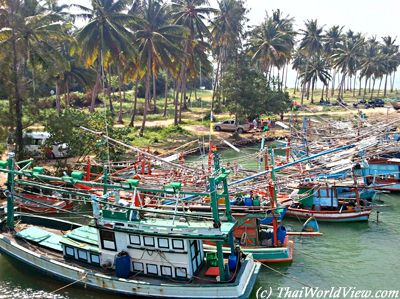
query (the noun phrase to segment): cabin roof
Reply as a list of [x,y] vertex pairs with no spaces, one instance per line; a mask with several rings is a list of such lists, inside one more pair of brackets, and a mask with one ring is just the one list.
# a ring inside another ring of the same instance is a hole
[[[221,222],[221,228],[213,228],[213,221],[208,221],[188,220],[183,222],[177,217],[174,222],[174,219],[151,218],[147,218],[136,221],[132,221],[120,220],[114,228],[116,230],[122,230],[132,232],[154,235],[166,235],[172,237],[177,237],[188,238],[193,237],[199,239],[225,239],[235,226],[236,222]],[[103,217],[104,223],[116,223],[115,219],[108,219]],[[127,224],[127,226],[122,227],[118,225],[120,223]]]
[[80,241],[86,243],[96,246],[98,246],[98,240],[97,229],[93,227],[87,226],[81,226],[71,231],[65,235],[67,237],[71,239],[76,241]]

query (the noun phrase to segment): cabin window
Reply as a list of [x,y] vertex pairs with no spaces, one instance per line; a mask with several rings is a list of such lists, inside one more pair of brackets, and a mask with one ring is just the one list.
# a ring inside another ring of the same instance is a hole
[[141,243],[140,236],[138,235],[129,235],[130,241],[131,244],[136,245],[141,245]]
[[192,267],[194,272],[197,270],[201,263],[200,250],[200,248],[197,240],[194,240],[190,242],[190,249],[191,253]]
[[184,244],[183,240],[175,239],[172,240],[173,249],[179,249],[183,250],[184,248]]
[[143,237],[144,241],[144,245],[147,246],[155,247],[155,244],[154,237],[145,237],[147,236]]
[[91,263],[96,264],[100,264],[100,260],[99,255],[95,254],[90,254],[91,262]]
[[70,257],[74,257],[75,256],[74,249],[74,248],[66,246],[65,249],[65,255]]
[[133,271],[143,272],[144,270],[144,268],[143,263],[139,262],[132,262],[132,265]]
[[169,248],[169,245],[168,238],[158,238],[158,247],[161,248]]
[[172,276],[172,267],[170,266],[161,266],[161,275],[166,276]]
[[117,250],[116,245],[115,237],[115,233],[111,231],[105,230],[101,230],[100,233],[101,242],[102,246],[103,249],[115,251]]
[[147,274],[151,274],[158,275],[158,270],[157,265],[153,264],[148,264],[146,265],[147,269]]
[[175,269],[175,273],[176,277],[185,278],[187,277],[187,269],[182,267],[176,267]]
[[78,256],[79,260],[87,261],[88,260],[87,251],[78,249]]

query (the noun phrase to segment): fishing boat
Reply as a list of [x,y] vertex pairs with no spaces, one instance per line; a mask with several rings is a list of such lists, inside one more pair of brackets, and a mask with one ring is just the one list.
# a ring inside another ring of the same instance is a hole
[[[107,199],[113,195],[117,200],[116,190],[121,189],[122,184],[106,185],[111,190],[101,197],[90,195],[94,214],[88,226],[52,218],[27,214],[14,214],[14,209],[8,209],[6,218],[0,220],[0,251],[7,255],[58,279],[98,290],[132,296],[159,298],[248,298],[254,285],[260,266],[250,255],[245,255],[231,246],[232,250],[228,260],[223,259],[222,245],[232,239],[232,233],[236,222],[232,220],[221,221],[219,217],[217,196],[215,180],[220,181],[221,177],[213,177],[215,189],[210,192],[213,210],[211,217],[203,214],[168,213],[153,209],[139,209],[131,205],[125,206],[118,202],[111,202]],[[14,203],[14,175],[24,175],[13,168],[13,155],[9,156],[8,169],[0,169],[8,174],[7,199],[9,207]],[[206,254],[202,242],[211,240],[217,243],[216,251]],[[164,193],[173,193],[177,190],[159,189],[151,192]],[[125,190],[136,188],[128,183],[124,184]],[[57,179],[43,176],[42,178]],[[181,189],[179,193],[186,194]]]
[[374,158],[368,160],[368,164],[367,167],[362,168],[359,170],[360,174],[364,177],[365,183],[370,187],[377,190],[382,190],[394,192],[400,192],[400,158]]
[[15,199],[16,205],[20,211],[26,212],[41,213],[57,213],[62,210],[64,211],[69,210],[73,208],[73,204],[72,200],[67,199],[63,199],[61,195],[53,192],[47,192],[37,191],[41,193],[34,193],[34,189],[27,187],[23,191],[15,193]]
[[372,209],[369,205],[368,201],[360,199],[358,187],[355,187],[354,190],[356,197],[351,199],[350,198],[340,199],[336,190],[336,186],[330,186],[313,183],[305,183],[299,186],[299,200],[295,201],[288,207],[287,216],[296,218],[305,219],[312,217],[319,221],[336,222],[368,221]]

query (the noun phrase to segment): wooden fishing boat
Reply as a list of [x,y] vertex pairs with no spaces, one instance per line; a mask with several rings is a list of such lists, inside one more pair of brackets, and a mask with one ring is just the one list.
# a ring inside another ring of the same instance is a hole
[[396,158],[377,158],[373,159],[368,159],[368,166],[360,169],[359,172],[364,178],[365,183],[371,188],[378,190],[382,190],[394,192],[400,192],[400,159]]
[[[170,213],[154,209],[137,208],[132,205],[124,206],[118,200],[117,190],[136,190],[132,184],[104,184],[104,188],[112,189],[101,197],[91,194],[86,197],[92,201],[93,213],[92,221],[87,226],[58,219],[28,214],[15,214],[13,209],[7,211],[7,219],[0,219],[0,251],[7,255],[58,279],[98,290],[132,296],[155,298],[249,298],[261,265],[251,257],[233,248],[232,235],[236,222],[227,212],[227,221],[220,221],[218,210],[218,200],[216,190],[218,183],[227,178],[223,172],[220,176],[210,178],[214,183],[215,188],[210,191],[212,215],[195,213],[191,215],[177,212]],[[10,156],[7,169],[0,169],[8,174],[7,191],[8,206],[14,205],[14,175],[25,175],[13,168],[13,156]],[[182,190],[162,188],[147,191],[159,194],[193,194]],[[215,252],[206,254],[202,243],[206,241],[212,241],[217,244]],[[223,259],[222,243],[230,243],[232,250],[228,260]],[[37,176],[43,179],[58,180],[54,177]],[[114,203],[108,200],[112,195],[116,199]],[[229,211],[229,200],[225,209]],[[85,182],[89,185],[96,184],[92,182]],[[60,188],[59,192],[68,192]]]
[[364,221],[368,221],[370,214],[372,210],[371,208],[365,208],[359,211],[355,210],[341,210],[337,211],[321,210],[305,209],[303,208],[289,207],[287,212],[287,216],[290,217],[304,219],[308,219],[309,217],[313,217],[319,221],[332,222],[343,222]]
[[358,187],[349,188],[355,193],[355,198],[343,198],[339,199],[340,194],[337,189],[343,187],[331,186],[321,183],[308,183],[299,184],[299,199],[295,201],[288,207],[287,216],[296,218],[305,219],[312,217],[319,221],[340,222],[367,221],[372,210],[369,206],[369,202],[360,198]]
[[58,212],[72,209],[73,205],[73,201],[65,200],[49,196],[41,195],[37,195],[23,192],[16,195],[16,202],[18,209],[24,212],[43,213],[58,213]]

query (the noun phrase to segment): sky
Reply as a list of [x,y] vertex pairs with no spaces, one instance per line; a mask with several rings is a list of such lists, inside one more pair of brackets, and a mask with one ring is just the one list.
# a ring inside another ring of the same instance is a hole
[[[397,38],[400,45],[400,19],[399,15],[400,7],[400,0],[337,0],[333,1],[323,0],[247,0],[246,5],[249,10],[248,16],[249,20],[249,25],[256,25],[262,22],[267,12],[270,13],[274,10],[280,9],[284,15],[289,15],[295,19],[295,25],[296,29],[304,28],[304,22],[309,19],[318,19],[320,25],[325,25],[325,30],[334,25],[344,26],[344,31],[350,29],[356,32],[361,32],[368,36],[375,36],[379,39],[383,36],[390,35]],[[59,1],[66,4],[77,3],[82,5],[89,6],[90,0],[63,0]],[[288,85],[293,85],[295,78],[294,72],[290,72],[288,78]],[[209,0],[212,7],[217,7],[217,0]],[[400,78],[396,85],[400,87]]]

